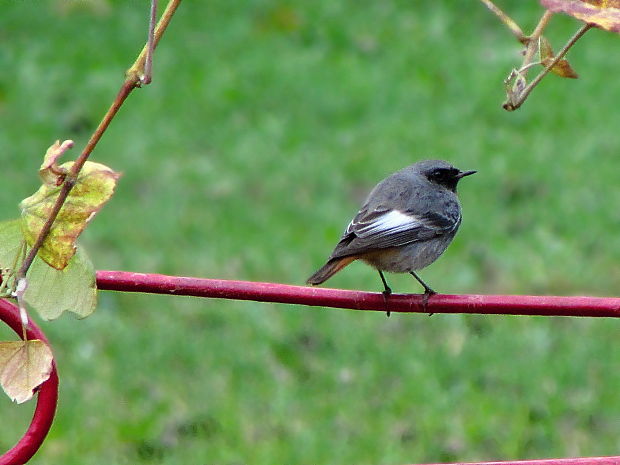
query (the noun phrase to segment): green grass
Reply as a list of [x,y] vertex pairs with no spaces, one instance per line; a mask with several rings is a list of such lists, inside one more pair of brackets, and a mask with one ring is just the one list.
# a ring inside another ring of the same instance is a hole
[[[385,175],[423,158],[441,158],[480,172],[460,185],[465,220],[455,241],[440,260],[421,273],[440,292],[619,295],[620,274],[619,112],[618,37],[595,29],[569,55],[580,81],[546,78],[522,109],[510,115],[501,109],[503,78],[520,61],[516,41],[482,5],[455,1],[432,2],[276,1],[232,2],[184,2],[156,54],[154,84],[132,94],[92,157],[124,173],[115,196],[89,227],[82,240],[98,268],[301,284],[325,259],[366,192]],[[42,325],[53,344],[61,376],[59,413],[49,438],[32,464],[378,464],[616,454],[620,449],[620,349],[616,320],[452,315],[392,315],[241,302],[101,293],[98,312],[82,322],[69,317]],[[76,139],[75,157],[111,101],[145,36],[146,7],[141,2],[5,1],[0,18],[0,102],[1,218],[17,217],[17,202],[37,189],[37,168],[47,147],[56,139]],[[1,400],[0,450],[8,448],[24,429],[33,406],[15,406]],[[355,263],[328,283],[335,287],[380,290],[375,271]],[[503,2],[516,19],[532,29],[541,10],[536,2]],[[571,18],[556,17],[549,35],[556,49],[578,26]],[[395,292],[420,292],[410,276],[389,276]]]

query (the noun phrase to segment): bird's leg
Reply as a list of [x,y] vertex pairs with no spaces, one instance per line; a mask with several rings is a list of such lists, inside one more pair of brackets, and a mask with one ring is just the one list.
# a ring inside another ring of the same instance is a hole
[[[429,297],[436,294],[436,292],[431,288],[413,271],[409,272],[424,288],[423,307],[425,312],[427,311],[428,301]],[[431,316],[434,314],[430,311],[429,316]]]
[[[387,306],[388,299],[392,292],[392,291],[388,284],[387,283],[382,271],[378,270],[381,279],[384,286],[384,291],[382,292],[386,306]],[[387,316],[388,318],[390,315],[390,309],[386,310]]]
[[425,294],[432,295],[436,294],[436,292],[425,283],[414,271],[410,271],[410,274],[423,286],[425,290]]

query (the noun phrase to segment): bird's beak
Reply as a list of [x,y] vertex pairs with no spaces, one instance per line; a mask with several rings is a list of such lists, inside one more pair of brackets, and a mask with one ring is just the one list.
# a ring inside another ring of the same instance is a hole
[[477,171],[476,170],[473,170],[469,171],[462,171],[456,176],[458,180],[459,179],[477,173]]

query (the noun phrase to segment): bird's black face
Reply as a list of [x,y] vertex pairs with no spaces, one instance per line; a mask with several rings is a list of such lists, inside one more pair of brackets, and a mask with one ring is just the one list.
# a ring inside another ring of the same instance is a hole
[[438,184],[454,192],[456,191],[456,186],[461,178],[475,173],[477,171],[467,171],[463,172],[456,168],[449,166],[451,167],[436,167],[424,173],[425,176],[430,182]]

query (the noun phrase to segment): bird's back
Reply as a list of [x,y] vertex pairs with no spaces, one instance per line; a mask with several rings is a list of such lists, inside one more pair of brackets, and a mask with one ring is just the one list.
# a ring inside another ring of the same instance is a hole
[[460,204],[455,193],[429,181],[413,165],[396,172],[379,183],[370,193],[361,209],[349,224],[330,258],[367,253],[385,248],[398,247],[414,242],[428,240],[444,234],[454,234],[461,221]]

